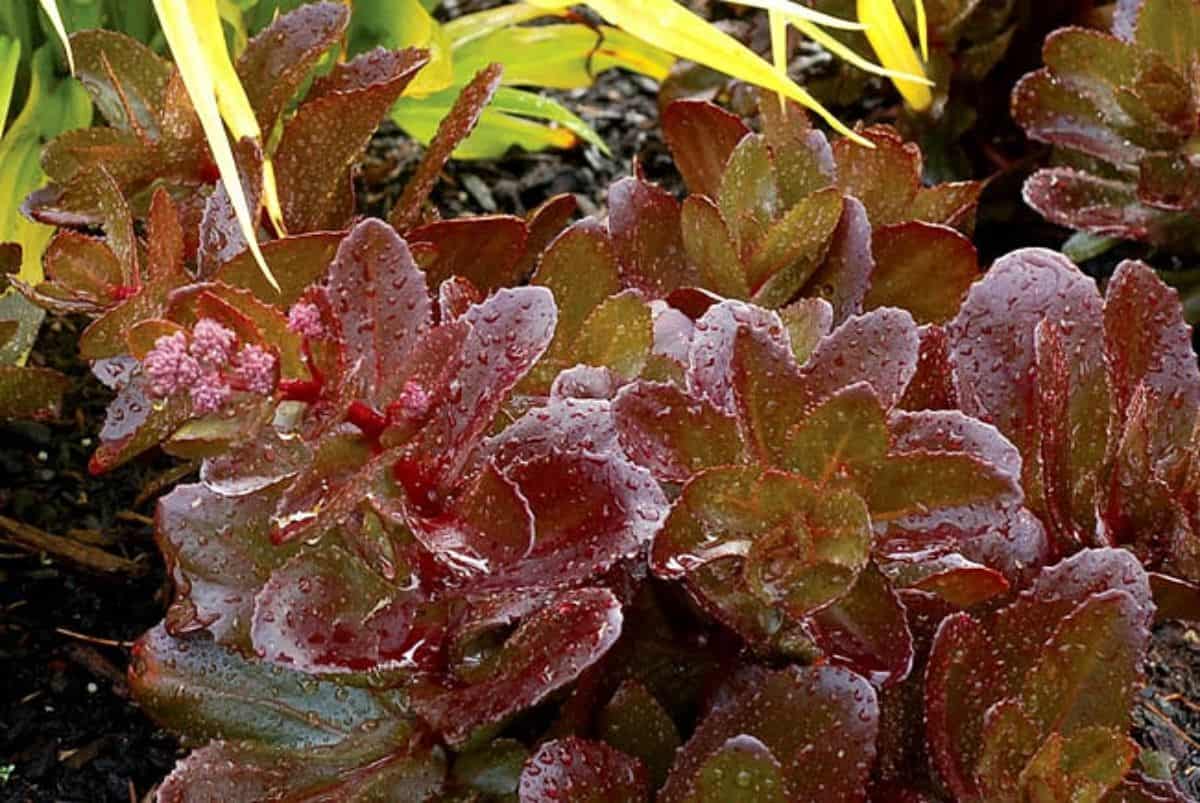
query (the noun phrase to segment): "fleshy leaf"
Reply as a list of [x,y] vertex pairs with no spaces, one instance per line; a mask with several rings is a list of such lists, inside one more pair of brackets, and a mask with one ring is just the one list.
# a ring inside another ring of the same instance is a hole
[[180,761],[156,793],[159,803],[201,803],[214,800],[336,799],[350,803],[365,803],[386,799],[418,801],[431,800],[442,791],[446,772],[444,754],[427,744],[428,735],[407,721],[394,721],[351,735],[335,745],[316,747],[301,752],[249,742],[214,741]]
[[597,734],[608,744],[628,755],[639,759],[647,769],[652,788],[657,789],[665,782],[676,753],[682,742],[678,728],[665,708],[645,686],[636,680],[628,680],[623,683],[598,715]]
[[708,715],[679,754],[669,780],[659,796],[665,803],[694,800],[706,761],[716,752],[741,737],[727,754],[730,770],[748,759],[751,778],[776,777],[763,767],[777,761],[784,786],[780,800],[863,801],[866,780],[875,756],[875,739],[878,727],[878,707],[875,693],[864,679],[846,670],[832,667],[791,668],[768,673],[760,681]]
[[438,655],[445,630],[435,611],[422,610],[423,599],[383,580],[363,562],[337,547],[325,546],[320,549],[299,554],[274,571],[255,599],[252,635],[255,651],[267,661],[303,672],[331,675],[338,673],[419,669]]
[[367,220],[357,225],[342,242],[329,272],[329,288],[332,302],[348,346],[361,364],[359,381],[364,382],[368,401],[384,403],[393,399],[400,388],[396,383],[403,377],[403,370],[415,345],[432,320],[432,306],[423,274],[417,267],[405,242],[386,224],[377,220]]
[[721,558],[740,558],[749,587],[764,603],[781,605],[795,616],[803,616],[845,595],[866,563],[871,543],[870,522],[863,499],[850,491],[821,489],[794,475],[751,468],[716,468],[700,473],[690,480],[655,541],[652,558],[653,571],[665,578],[680,577]]
[[662,122],[663,134],[670,147],[674,160],[690,191],[695,194],[716,198],[721,178],[730,155],[739,142],[750,132],[739,118],[710,103],[700,101],[682,100],[670,104],[663,114]]
[[706,404],[692,399],[673,384],[643,382],[629,385],[620,392],[614,401],[614,412],[622,447],[636,463],[647,468],[661,481],[683,482],[701,470],[741,462],[742,448],[735,421]]
[[969,287],[980,275],[976,251],[970,240],[947,226],[915,221],[881,228],[874,235],[872,243],[876,266],[864,304],[866,308],[894,306],[908,310],[919,324],[944,323],[954,317]]
[[680,204],[670,193],[656,185],[631,177],[620,180],[611,186],[608,193],[609,215],[608,225],[623,280],[626,284],[642,291],[652,298],[662,297],[677,289],[690,283],[687,260],[680,233]]
[[873,565],[869,565],[858,577],[853,588],[846,596],[813,615],[811,623],[816,641],[835,662],[847,666],[870,680],[877,686],[892,685],[905,679],[912,667],[914,656],[913,637],[906,618],[906,609],[888,579]]
[[[483,112],[499,87],[503,71],[500,65],[493,63],[479,72],[462,90],[451,109],[441,120],[436,134],[391,214],[390,221],[395,228],[403,232],[415,226],[421,219],[425,203],[444,165],[460,142],[464,140],[477,125]],[[377,124],[377,119],[372,125],[372,132]]]
[[341,229],[346,225],[354,212],[350,168],[359,157],[387,111],[426,62],[425,52],[410,49],[396,52],[377,50],[335,67],[333,72],[315,82],[306,101],[286,124],[274,157],[275,169],[279,179],[279,197],[288,232],[300,232]]
[[1011,605],[979,619],[961,613],[943,621],[933,645],[926,681],[929,736],[933,760],[943,780],[957,797],[970,798],[990,789],[1015,789],[1026,764],[1057,735],[1067,740],[1096,726],[1126,732],[1153,609],[1145,574],[1130,554],[1113,550],[1089,550],[1045,570]]
[[638,761],[603,743],[588,741],[574,736],[543,743],[527,762],[522,772],[519,787],[519,800],[524,803],[642,803],[650,799],[644,766]]
[[130,671],[130,684],[139,702],[157,721],[194,739],[246,739],[293,750],[337,744],[369,723],[390,719],[394,716],[383,700],[370,691],[352,688],[251,659],[202,637],[173,638],[160,625],[143,636],[135,646]]
[[478,727],[500,721],[535,704],[552,692],[571,682],[606,653],[620,634],[623,619],[619,601],[606,589],[587,588],[562,593],[550,599],[521,623],[499,648],[498,653],[469,684],[422,684],[413,688],[411,701],[414,709],[452,744],[461,744]]
[[316,67],[320,59],[344,34],[350,15],[345,7],[334,2],[304,4],[291,13],[283,15],[248,42],[237,63],[237,71],[262,131],[271,133],[289,103]]
[[208,631],[217,642],[237,647],[247,646],[255,595],[274,567],[279,566],[294,553],[295,549],[276,547],[269,540],[269,519],[273,504],[273,493],[235,498],[223,497],[200,485],[179,486],[161,499],[156,514],[157,537],[175,585],[175,597],[166,618],[166,627],[172,635],[182,636],[202,629]]

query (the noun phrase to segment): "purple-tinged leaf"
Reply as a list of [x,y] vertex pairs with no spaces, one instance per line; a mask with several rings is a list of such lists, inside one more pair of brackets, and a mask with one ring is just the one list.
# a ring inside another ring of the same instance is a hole
[[877,310],[847,320],[819,343],[802,369],[805,393],[814,405],[844,388],[862,381],[871,385],[885,408],[889,409],[898,403],[916,371],[919,353],[919,333],[911,315],[904,311],[890,308]]
[[693,283],[681,234],[680,203],[662,187],[629,176],[613,184],[608,191],[609,218],[608,227],[624,284],[642,291],[649,298],[660,298],[679,288]]
[[619,601],[606,589],[587,588],[561,593],[543,601],[538,609],[522,621],[469,683],[420,683],[411,690],[412,708],[452,744],[462,744],[478,727],[498,722],[539,702],[552,692],[570,683],[605,654],[620,635],[623,618]]
[[929,410],[954,409],[958,407],[957,391],[954,386],[954,374],[950,359],[948,334],[943,326],[927,325],[920,328],[920,348],[917,369],[898,406],[904,409],[916,411]]
[[280,566],[295,553],[295,549],[276,547],[269,539],[269,525],[275,494],[271,492],[235,498],[223,497],[200,485],[182,485],[160,499],[156,512],[156,537],[175,587],[175,595],[164,623],[173,636],[182,636],[204,629],[219,643],[239,648],[248,647],[254,597],[275,567]]
[[667,482],[682,482],[704,469],[739,463],[742,459],[741,440],[734,420],[701,401],[695,401],[673,384],[640,382],[624,387],[613,402],[613,410],[622,448],[634,462],[649,469],[656,479]]
[[752,593],[767,605],[778,605],[796,617],[806,615],[845,595],[867,562],[871,543],[869,514],[863,500],[851,491],[822,489],[795,475],[752,468],[713,468],[691,477],[655,540],[650,561],[655,574],[666,579],[680,578],[715,561],[735,558]]
[[255,652],[268,661],[302,672],[327,675],[350,672],[417,670],[430,666],[438,658],[445,636],[445,625],[437,611],[426,605],[420,594],[386,582],[356,558],[338,547],[326,546],[318,550],[304,550],[273,571],[255,599],[252,634]]
[[571,736],[546,742],[527,760],[521,774],[518,793],[520,803],[645,803],[651,799],[645,769],[641,762],[608,745]]
[[[418,225],[424,212],[424,206],[444,166],[457,146],[472,132],[501,83],[503,68],[498,64],[491,64],[478,72],[461,92],[450,110],[442,120],[422,159],[391,214],[390,221],[397,230],[404,232]],[[418,68],[428,59],[423,57]]]
[[552,587],[576,583],[604,572],[622,557],[634,554],[653,537],[667,511],[667,504],[661,490],[648,473],[627,460],[619,450],[608,402],[566,399],[532,410],[488,444],[497,466],[525,499],[533,516],[535,535],[529,549],[504,563],[490,566],[490,573],[476,578],[474,588]]
[[758,101],[764,135],[774,161],[780,197],[785,207],[791,207],[810,194],[836,184],[836,168],[832,150],[824,134],[814,129],[804,109],[793,101],[788,101],[781,106],[779,97],[773,93],[761,91]]
[[879,228],[874,234],[872,245],[876,266],[864,304],[865,308],[898,307],[909,311],[919,324],[944,323],[954,317],[971,284],[980,276],[977,254],[969,239],[948,226],[913,221]]
[[119,33],[101,30],[88,30],[74,34],[71,39],[77,75],[110,125],[120,130],[133,133],[143,140],[157,135],[158,116],[172,69],[171,65],[138,41]]
[[[732,416],[738,412],[734,389],[735,373],[735,357],[740,340],[743,349],[755,352],[757,362],[774,362],[779,366],[790,365],[789,373],[796,374],[787,330],[778,314],[738,301],[724,301],[710,307],[696,323],[688,360],[687,384],[689,393],[697,398],[705,399],[719,411]],[[775,376],[773,381],[783,381],[783,376]]]
[[432,304],[423,274],[416,265],[406,244],[387,224],[377,220],[366,220],[355,227],[341,244],[329,272],[329,291],[347,346],[359,364],[361,392],[367,401],[385,405],[401,389],[396,383],[418,340],[432,322]]
[[158,803],[206,803],[217,800],[272,801],[295,800],[336,800],[348,803],[368,803],[381,800],[402,800],[416,803],[437,800],[443,789],[446,772],[444,753],[430,744],[428,735],[405,720],[396,720],[353,734],[336,744],[311,748],[302,752],[250,742],[215,741],[197,750],[179,762],[157,792]]
[[261,247],[264,258],[281,287],[278,292],[269,285],[250,252],[244,251],[220,266],[213,277],[215,281],[250,290],[256,298],[285,309],[296,303],[309,287],[325,277],[344,237],[343,233],[320,232],[292,236],[264,243]]
[[521,259],[526,249],[528,232],[525,220],[505,214],[438,221],[407,231],[405,236],[427,278],[430,287],[435,288],[451,277],[463,277],[484,293],[519,284],[521,278],[518,274]]
[[303,5],[291,12],[280,16],[248,42],[237,64],[237,72],[260,127],[265,132],[271,132],[290,102],[324,56],[343,36],[350,19],[349,9],[330,1]]
[[723,770],[745,769],[754,778],[774,777],[763,765],[777,764],[785,787],[777,799],[767,790],[767,799],[828,801],[832,803],[859,803],[866,800],[866,781],[874,761],[879,712],[875,692],[864,679],[845,669],[830,667],[791,668],[770,673],[707,716],[678,755],[671,777],[658,798],[665,803],[694,799],[706,761],[718,751],[727,747]]
[[847,595],[811,616],[810,625],[816,642],[833,663],[846,666],[869,680],[877,687],[890,686],[905,680],[912,668],[914,657],[913,637],[906,619],[905,607],[885,575],[873,564],[869,564],[859,575],[853,587]]
[[1152,460],[1166,456],[1192,435],[1200,400],[1200,370],[1192,346],[1191,327],[1184,322],[1181,304],[1177,292],[1163,283],[1149,267],[1140,262],[1124,261],[1109,282],[1104,308],[1104,336],[1116,410],[1122,418],[1130,408],[1139,387],[1145,386],[1161,403],[1152,446]]
[[1100,235],[1151,242],[1173,243],[1181,240],[1188,232],[1187,218],[1181,220],[1179,214],[1155,209],[1142,205],[1136,196],[1136,186],[1125,181],[1097,176],[1069,167],[1040,169],[1028,179],[1023,189],[1024,201],[1052,223]]
[[1097,364],[1097,354],[1102,347],[1101,301],[1094,283],[1057,252],[1024,248],[997,261],[982,280],[972,288],[957,317],[947,327],[960,404],[964,412],[996,426],[1022,452],[1027,489],[1040,464],[1036,336],[1037,323],[1045,319],[1058,326],[1063,336],[1061,347],[1071,364],[1080,369]]
[[716,199],[722,175],[730,155],[736,146],[750,131],[738,117],[710,103],[703,101],[681,100],[668,105],[662,116],[663,133],[675,162],[691,193]]
[[307,100],[286,124],[274,155],[280,201],[287,230],[294,233],[345,228],[354,212],[350,170],[388,110],[427,61],[424,51],[408,49],[394,52],[379,50],[364,54],[349,62],[335,66],[333,72],[315,83]]
[[1148,629],[1153,610],[1146,576],[1130,553],[1113,550],[1087,550],[1040,573],[1032,585],[1008,606],[978,619],[962,613],[945,619],[935,639],[926,679],[929,737],[934,763],[942,779],[957,798],[970,799],[1003,789],[1015,790],[1032,759],[1057,735],[1068,740],[1092,728],[1111,728],[1123,734],[1129,727],[1133,694],[1140,681],[1140,665],[1149,636]]
[[371,723],[391,719],[396,716],[378,695],[365,689],[354,688],[244,657],[241,653],[202,637],[174,638],[160,625],[143,636],[134,647],[129,674],[130,685],[140,705],[158,722],[199,742],[208,739],[248,740],[294,750],[334,745]]
[[461,367],[454,381],[460,386],[451,402],[437,411],[439,425],[450,436],[447,445],[453,454],[470,444],[487,430],[508,394],[543,355],[552,341],[557,322],[557,311],[552,293],[538,286],[500,290],[481,304],[472,307],[461,319],[471,326],[462,347]]
[[829,302],[834,308],[834,321],[839,324],[863,311],[863,303],[870,286],[875,263],[871,247],[871,226],[865,207],[857,199],[847,196],[844,200],[841,218],[832,236],[825,261],[808,282],[810,291]]

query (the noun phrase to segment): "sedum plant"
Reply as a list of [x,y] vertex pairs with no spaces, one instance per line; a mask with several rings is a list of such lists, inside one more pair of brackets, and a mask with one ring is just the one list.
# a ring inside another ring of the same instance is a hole
[[1197,133],[1195,72],[1200,46],[1191,33],[1200,22],[1200,11],[1191,3],[1149,0],[1119,5],[1111,33],[1075,28],[1059,29],[1045,41],[1045,68],[1024,77],[1012,94],[1013,115],[1031,138],[1054,145],[1058,163],[1035,173],[1025,185],[1025,200],[1050,221],[1093,235],[1134,240],[1189,253],[1197,248],[1197,174],[1195,146]]
[[[1170,782],[1152,777],[1129,733],[1151,622],[1197,611],[1196,445],[1200,376],[1176,296],[1139,262],[1122,265],[1104,295],[1062,256],[1034,249],[1000,259],[982,279],[971,236],[979,184],[924,185],[920,151],[884,126],[830,143],[797,107],[763,96],[757,129],[710,104],[687,101],[669,107],[663,126],[689,192],[682,200],[636,174],[611,187],[607,218],[574,220],[574,200],[555,197],[529,215],[440,220],[426,201],[443,163],[479,120],[503,78],[487,66],[463,88],[388,221],[354,216],[346,160],[290,195],[311,165],[279,158],[294,122],[343,102],[361,74],[412,77],[419,53],[379,51],[320,76],[293,115],[280,112],[278,83],[244,81],[255,107],[286,118],[274,162],[284,211],[307,210],[322,224],[263,239],[277,291],[256,267],[207,161],[158,178],[83,166],[30,203],[65,224],[46,252],[47,283],[22,290],[48,307],[93,315],[80,349],[116,392],[91,468],[101,473],[156,446],[200,462],[199,477],[160,499],[154,527],[175,591],[163,622],[137,642],[129,680],[139,703],[191,749],[157,791],[158,800],[649,801],[1185,801]],[[154,154],[186,105],[166,63],[150,83],[120,70],[117,39],[104,77],[88,80],[117,123],[102,135]],[[297,50],[290,14],[246,50],[305,70],[294,53],[324,52],[325,38]],[[325,14],[335,30],[345,14],[318,4],[293,14]],[[88,75],[89,48],[75,48],[81,74]]]
[[[358,220],[346,230],[291,236],[266,244],[283,292],[271,291],[245,249],[198,277],[177,208],[164,187],[152,194],[145,238],[129,235],[145,277],[174,275],[161,301],[126,319],[96,370],[120,388],[95,464],[100,470],[156,444],[203,461],[198,479],[160,500],[155,531],[176,590],[165,620],[137,644],[130,679],[140,704],[194,748],[157,791],[159,800],[613,800],[1183,801],[1172,785],[1143,771],[1129,725],[1153,617],[1185,613],[1195,591],[1191,451],[1200,385],[1177,300],[1144,265],[1123,265],[1104,298],[1069,262],[1047,251],[1016,252],[933,303],[927,297],[946,281],[926,267],[889,267],[886,244],[896,230],[965,242],[978,187],[919,183],[919,155],[886,128],[861,131],[876,147],[826,140],[769,96],[761,135],[709,104],[673,106],[665,122],[691,194],[682,202],[638,177],[615,185],[607,220],[570,221],[573,204],[557,198],[526,219],[501,216],[428,221],[422,208],[432,166],[419,174],[390,221]],[[776,228],[828,207],[820,243],[760,264]],[[431,151],[449,154],[497,81],[494,71],[477,79]],[[109,234],[62,264],[117,266]],[[706,227],[688,226],[689,208],[707,208]]]

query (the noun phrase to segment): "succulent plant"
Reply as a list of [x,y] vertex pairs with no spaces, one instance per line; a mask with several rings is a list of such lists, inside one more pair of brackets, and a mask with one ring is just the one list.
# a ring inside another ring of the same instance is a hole
[[1025,201],[1052,222],[1095,235],[1136,240],[1185,252],[1196,251],[1200,177],[1196,153],[1198,125],[1195,71],[1200,58],[1200,43],[1190,34],[1200,22],[1200,11],[1194,3],[1150,0],[1118,4],[1111,33],[1079,28],[1060,29],[1047,38],[1044,51],[1045,68],[1024,77],[1012,94],[1013,115],[1033,139],[1054,145],[1059,164],[1037,171],[1025,185]]

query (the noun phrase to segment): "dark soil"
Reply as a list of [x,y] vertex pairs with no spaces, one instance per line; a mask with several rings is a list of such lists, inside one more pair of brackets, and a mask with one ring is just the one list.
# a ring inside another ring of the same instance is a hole
[[[169,771],[180,752],[176,741],[153,725],[129,700],[124,678],[129,642],[161,618],[169,594],[147,516],[153,513],[153,495],[145,491],[175,466],[163,458],[147,459],[100,479],[89,477],[85,468],[110,395],[74,356],[80,321],[56,319],[45,326],[33,360],[61,369],[77,380],[64,408],[64,421],[48,424],[0,424],[0,514],[56,535],[71,536],[138,562],[139,572],[104,577],[74,564],[23,552],[9,545],[0,528],[0,673],[5,678],[0,695],[0,801],[139,801]],[[583,214],[602,214],[608,183],[631,172],[635,158],[647,176],[676,191],[681,188],[657,129],[657,106],[653,86],[634,77],[610,73],[589,90],[564,95],[571,106],[599,131],[614,152],[610,159],[591,147],[567,153],[514,154],[499,162],[451,164],[433,200],[445,216],[485,213],[523,214],[557,193],[576,193]],[[1144,746],[1161,752],[1183,787],[1200,798],[1200,630],[1172,623],[1157,629],[1147,670],[1149,684],[1136,714],[1138,738]],[[395,127],[385,126],[371,146],[360,183],[363,212],[385,215],[421,154]],[[987,252],[1029,245],[1031,230],[1005,215],[985,216],[980,221]]]
[[124,677],[128,654],[125,646],[162,617],[165,595],[163,570],[146,516],[154,509],[150,500],[137,505],[142,489],[171,464],[162,460],[143,461],[102,478],[89,477],[86,466],[111,395],[75,356],[81,320],[55,319],[44,326],[33,359],[66,372],[75,380],[60,422],[0,424],[0,515],[134,560],[130,571],[103,575],[74,564],[17,550],[0,535],[0,720],[0,780],[0,801],[67,801],[83,803],[138,800],[170,769],[177,753],[176,740],[156,728],[129,699]]

